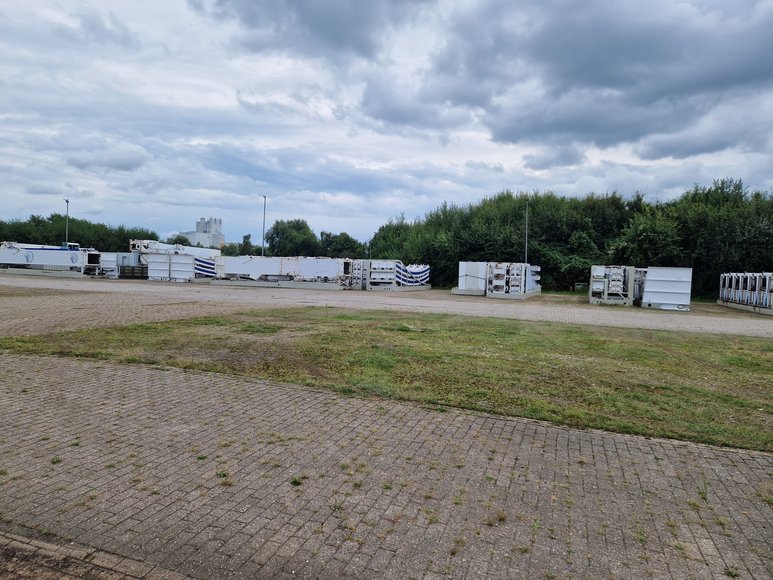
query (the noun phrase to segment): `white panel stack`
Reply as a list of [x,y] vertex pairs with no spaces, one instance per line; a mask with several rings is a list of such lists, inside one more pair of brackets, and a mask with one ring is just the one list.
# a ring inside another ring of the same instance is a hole
[[452,289],[452,294],[486,296],[492,298],[515,299],[521,299],[541,293],[541,287],[538,282],[540,267],[524,263],[490,262],[459,262],[458,286]]
[[641,303],[642,307],[654,308],[666,310],[689,310],[690,304],[692,268],[648,267],[646,273]]
[[765,314],[773,315],[773,272],[763,272],[751,273],[746,272],[742,273],[721,273],[718,304]]
[[634,306],[672,310],[689,310],[690,301],[692,268],[664,268],[662,267],[638,268],[631,266],[605,265],[593,265],[591,269],[591,276],[589,284],[589,300],[591,304],[604,304]]
[[190,282],[195,278],[194,263],[194,256],[185,254],[151,253],[145,253],[144,258],[148,266],[148,279],[158,281]]

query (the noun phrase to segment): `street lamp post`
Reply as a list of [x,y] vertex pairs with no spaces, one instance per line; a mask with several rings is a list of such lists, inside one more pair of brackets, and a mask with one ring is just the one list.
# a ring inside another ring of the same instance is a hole
[[65,198],[64,200],[66,203],[66,225],[65,242],[65,246],[68,242],[69,234],[69,199]]
[[524,257],[524,263],[528,263],[528,232],[529,224],[528,226],[529,210],[529,202],[528,197],[526,201],[525,224],[525,234]]
[[266,202],[267,198],[266,195],[262,195],[264,201],[263,208],[263,224],[262,235],[261,252],[261,256],[265,256],[265,230],[266,208]]

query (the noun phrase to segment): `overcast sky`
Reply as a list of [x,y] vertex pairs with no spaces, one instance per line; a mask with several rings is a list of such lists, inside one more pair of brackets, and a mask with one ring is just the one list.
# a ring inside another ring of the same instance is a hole
[[391,216],[421,217],[444,201],[465,205],[504,190],[553,191],[561,195],[641,191],[651,200],[669,200],[695,185],[726,177],[741,178],[750,189],[773,190],[773,0],[627,1],[519,0],[125,0],[25,0],[0,4],[0,176],[3,220],[63,212],[68,197],[72,216],[110,224],[147,227],[162,236],[193,229],[198,217],[221,217],[227,241],[260,240],[264,194],[267,198],[267,228],[276,219],[305,218],[315,231],[347,232],[365,242]]

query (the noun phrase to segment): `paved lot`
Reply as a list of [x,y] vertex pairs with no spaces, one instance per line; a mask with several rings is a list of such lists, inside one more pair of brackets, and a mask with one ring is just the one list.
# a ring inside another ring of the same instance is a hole
[[[773,573],[772,513],[773,455],[553,426],[539,422],[456,411],[443,412],[389,401],[353,399],[307,388],[214,374],[80,360],[0,354],[0,575],[23,577],[264,577],[291,576],[545,578],[770,578]],[[288,291],[228,289],[161,284],[149,292],[125,292],[126,285],[87,283],[88,294],[62,294],[44,290],[52,282],[25,279],[16,285],[30,290],[0,298],[0,327],[5,334],[186,316],[245,307],[260,293],[264,302],[292,303]],[[400,295],[379,298],[379,307],[426,304],[449,309],[456,301]],[[741,318],[701,316],[724,327]],[[362,307],[354,293],[332,293]],[[296,300],[330,300],[292,292]],[[649,312],[655,322],[672,320]]]
[[0,290],[13,291],[13,310],[2,313],[3,323],[0,333],[7,335],[34,334],[51,330],[163,320],[237,310],[307,306],[318,306],[456,314],[615,327],[672,330],[702,333],[731,334],[773,338],[773,317],[740,311],[715,305],[697,305],[691,312],[672,312],[635,308],[554,302],[555,296],[543,296],[520,301],[494,300],[482,297],[452,296],[449,291],[373,292],[256,288],[201,284],[188,284],[140,281],[124,281],[16,276],[0,273]]

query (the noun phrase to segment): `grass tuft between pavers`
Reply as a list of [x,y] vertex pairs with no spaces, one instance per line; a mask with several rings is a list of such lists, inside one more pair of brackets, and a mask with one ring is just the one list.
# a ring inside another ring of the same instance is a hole
[[81,357],[135,364],[159,365],[264,378],[330,389],[349,395],[389,398],[546,420],[558,424],[769,451],[773,450],[772,408],[773,344],[770,339],[575,325],[447,315],[382,312],[355,312],[329,308],[296,308],[57,333],[43,336],[0,338],[0,348],[9,352]]

